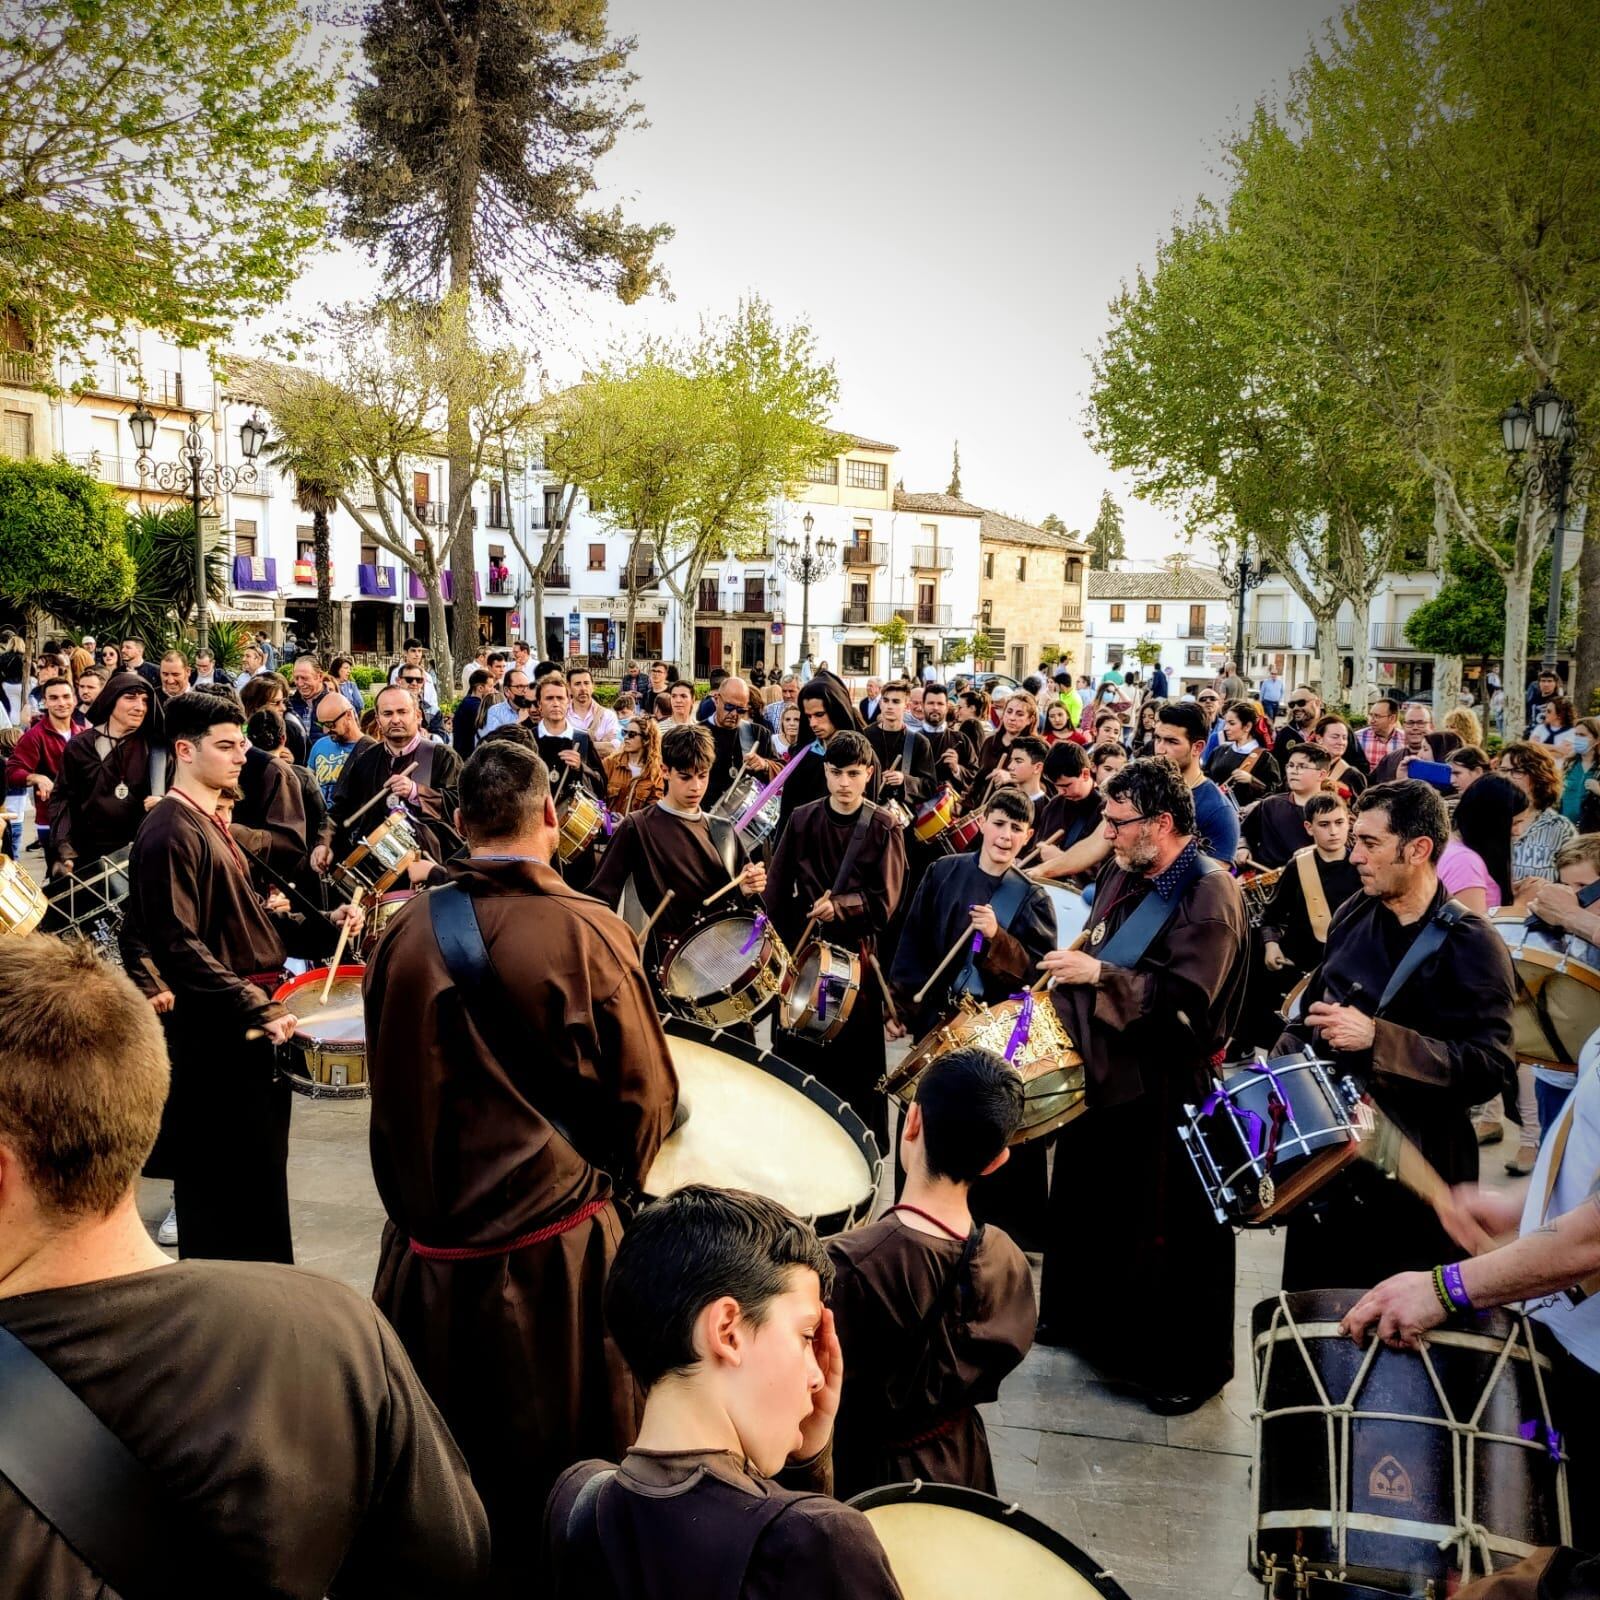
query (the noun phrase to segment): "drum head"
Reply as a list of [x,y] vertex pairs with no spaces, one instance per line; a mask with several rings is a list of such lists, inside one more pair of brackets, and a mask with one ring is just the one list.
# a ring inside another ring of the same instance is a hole
[[1125,1591],[1093,1559],[1043,1523],[999,1499],[961,1486],[900,1484],[873,1489],[848,1502],[866,1515],[884,1548],[905,1600],[969,1600],[988,1593],[1026,1596],[1028,1600],[1126,1600]]
[[296,1036],[321,1045],[362,1044],[365,1038],[362,981],[366,968],[360,965],[343,965],[338,967],[326,1003],[320,997],[329,972],[327,968],[316,969],[297,976],[280,986],[272,998],[298,1018]]
[[742,986],[761,957],[761,938],[751,939],[757,928],[757,916],[736,912],[690,930],[673,949],[661,968],[662,992],[673,998],[691,1001],[727,994]]
[[1077,888],[1064,883],[1036,881],[1052,903],[1056,919],[1056,949],[1067,949],[1086,927],[1090,908]]
[[663,1024],[689,1118],[664,1144],[643,1183],[644,1193],[658,1198],[692,1182],[747,1190],[780,1202],[797,1215],[814,1218],[819,1232],[835,1231],[865,1220],[875,1196],[882,1163],[873,1135],[845,1102],[778,1056],[675,1017]]

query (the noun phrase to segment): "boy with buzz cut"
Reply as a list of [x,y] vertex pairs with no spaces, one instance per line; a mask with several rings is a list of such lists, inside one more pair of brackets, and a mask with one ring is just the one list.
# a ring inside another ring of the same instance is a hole
[[987,1437],[977,1406],[994,1400],[1003,1379],[1020,1363],[1033,1343],[1037,1316],[1031,1273],[1021,1250],[1001,1228],[973,1221],[968,1202],[973,1183],[1006,1164],[1025,1103],[1022,1078],[1001,1056],[979,1047],[966,1047],[932,1063],[922,1076],[900,1131],[900,1157],[906,1175],[900,1201],[875,1223],[825,1241],[835,1276],[830,1302],[841,1347],[850,1351],[832,1454],[837,1492],[845,1498],[879,1484],[916,1481],[961,1485],[992,1494],[997,1489]]
[[[826,1494],[826,1459],[843,1382],[842,1351],[823,1298],[833,1271],[812,1229],[774,1202],[743,1192],[690,1185],[646,1208],[624,1233],[603,1297],[607,1328],[647,1396],[637,1440],[620,1463],[581,1461],[558,1479],[544,1511],[544,1592],[558,1600],[875,1600],[902,1595],[867,1518]],[[789,1489],[774,1479],[786,1466],[814,1487]]]

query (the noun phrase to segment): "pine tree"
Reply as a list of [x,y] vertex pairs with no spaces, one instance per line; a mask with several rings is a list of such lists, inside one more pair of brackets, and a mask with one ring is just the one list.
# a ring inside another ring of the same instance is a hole
[[1123,559],[1126,553],[1122,522],[1124,517],[1121,508],[1108,491],[1103,491],[1096,520],[1089,534],[1091,570],[1102,571],[1110,570],[1112,561]]
[[959,440],[954,445],[951,477],[946,493],[951,496],[958,499],[962,497],[962,490],[960,474]]

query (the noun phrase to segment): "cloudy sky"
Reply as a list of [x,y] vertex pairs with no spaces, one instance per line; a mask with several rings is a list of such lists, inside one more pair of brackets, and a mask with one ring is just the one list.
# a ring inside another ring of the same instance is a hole
[[[1120,281],[1152,257],[1155,240],[1201,191],[1215,190],[1217,137],[1277,90],[1321,33],[1335,0],[808,0],[611,0],[614,27],[639,39],[633,62],[651,126],[624,139],[602,167],[606,183],[641,220],[668,220],[678,231],[665,253],[674,299],[629,309],[596,303],[540,331],[537,343],[555,378],[568,378],[615,334],[692,325],[756,289],[786,318],[805,317],[839,370],[841,426],[900,445],[907,487],[944,489],[956,438],[967,497],[1036,520],[1051,511],[1086,529],[1107,486],[1125,503],[1131,555],[1161,555],[1176,542],[1163,515],[1134,501],[1081,437],[1089,359]],[[324,260],[296,300],[343,297],[353,290],[348,265]]]

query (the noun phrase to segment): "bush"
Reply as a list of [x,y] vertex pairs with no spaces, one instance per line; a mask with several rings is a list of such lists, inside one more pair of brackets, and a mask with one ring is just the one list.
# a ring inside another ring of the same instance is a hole
[[364,692],[369,690],[386,676],[382,669],[363,665],[354,665],[352,669],[351,676],[357,687]]
[[608,683],[597,683],[594,688],[594,697],[597,702],[608,707],[614,705],[620,691],[620,683]]

